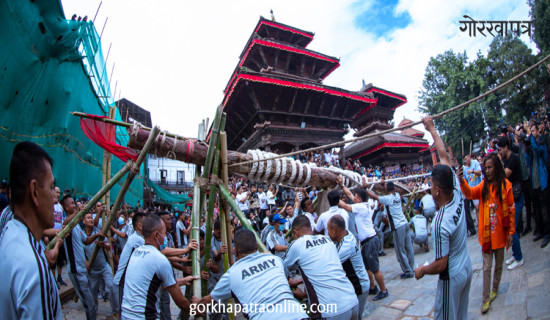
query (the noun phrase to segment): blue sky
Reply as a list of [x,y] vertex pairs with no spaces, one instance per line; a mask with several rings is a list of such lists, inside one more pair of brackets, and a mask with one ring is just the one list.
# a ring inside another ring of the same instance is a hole
[[351,5],[356,8],[358,13],[354,18],[354,21],[357,26],[364,31],[373,33],[378,37],[382,37],[386,36],[395,30],[406,28],[412,21],[411,17],[407,11],[397,11],[398,0],[390,0],[386,1],[382,0],[375,0],[374,2],[365,4],[363,1],[359,1]]
[[[479,50],[486,55],[492,37],[470,37],[458,29],[465,13],[478,20],[527,20],[529,9],[524,0],[463,0],[459,1],[441,0],[369,0],[365,1],[349,0],[290,0],[268,1],[259,0],[227,1],[192,1],[166,0],[153,2],[145,0],[104,1],[94,23],[100,31],[108,18],[102,41],[104,52],[112,44],[107,70],[116,64],[111,86],[118,82],[116,98],[124,97],[151,111],[153,123],[158,124],[164,129],[186,136],[196,136],[198,123],[204,118],[213,116],[215,108],[223,98],[223,90],[238,62],[238,58],[260,16],[269,17],[272,8],[277,21],[316,33],[315,38],[307,48],[339,58],[341,66],[325,80],[325,84],[351,90],[359,90],[363,79],[367,83],[406,95],[409,102],[396,110],[394,119],[397,124],[405,117],[418,121],[422,117],[418,110],[418,92],[421,88],[425,69],[430,58],[451,49],[457,52],[466,51],[470,58],[474,58]],[[67,17],[73,14],[95,16],[100,0],[62,0]],[[520,38],[534,49],[533,45],[525,35]]]

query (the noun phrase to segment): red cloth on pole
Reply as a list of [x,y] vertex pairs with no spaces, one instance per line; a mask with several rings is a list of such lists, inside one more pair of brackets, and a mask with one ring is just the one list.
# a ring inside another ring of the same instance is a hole
[[124,162],[126,162],[130,159],[136,162],[139,153],[133,149],[116,144],[116,129],[115,125],[95,120],[96,119],[109,118],[105,116],[87,115],[92,118],[81,118],[80,124],[85,135],[103,149],[113,154]]

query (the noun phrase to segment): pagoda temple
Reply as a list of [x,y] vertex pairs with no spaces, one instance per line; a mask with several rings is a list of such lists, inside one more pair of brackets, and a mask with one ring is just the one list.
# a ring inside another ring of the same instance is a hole
[[[405,164],[423,162],[423,154],[429,147],[428,141],[423,138],[424,132],[411,128],[406,128],[399,133],[394,132],[363,140],[352,143],[344,149],[344,156],[353,160],[359,159],[362,164],[366,166],[371,165],[376,165],[384,167]],[[381,131],[393,128],[393,119],[395,110],[407,102],[407,98],[403,95],[367,84],[359,91],[372,94],[377,101],[377,103],[365,109],[356,116],[351,125],[357,132],[353,135],[358,136],[363,136],[377,131]],[[413,122],[405,118],[398,126],[399,128]]]
[[313,40],[313,33],[261,17],[242,52],[238,63],[224,91],[223,108],[227,115],[226,129],[229,149],[244,152],[250,149],[261,149],[269,151],[287,152],[342,141],[357,115],[376,105],[377,101],[372,92],[363,91],[359,92],[323,85],[323,80],[340,65],[337,58],[306,49],[307,45]]

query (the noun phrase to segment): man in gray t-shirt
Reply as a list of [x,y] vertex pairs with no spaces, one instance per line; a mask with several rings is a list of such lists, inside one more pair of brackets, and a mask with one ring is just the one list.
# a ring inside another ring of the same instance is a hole
[[[414,266],[414,253],[411,236],[409,232],[410,228],[402,209],[401,197],[399,193],[396,192],[394,184],[390,180],[385,186],[389,194],[384,196],[379,196],[367,189],[366,182],[363,187],[367,192],[368,196],[374,200],[377,200],[384,205],[389,213],[387,216],[394,239],[394,245],[397,259],[400,264],[403,274],[401,274],[401,279],[411,278],[415,275],[413,274]],[[384,186],[384,180],[381,182]]]
[[467,230],[465,212],[465,203],[463,195],[460,189],[457,177],[452,171],[450,159],[445,150],[445,145],[436,131],[431,116],[423,119],[426,130],[431,133],[439,156],[442,162],[432,170],[432,184],[431,189],[437,211],[433,220],[432,228],[435,256],[435,261],[428,265],[415,268],[415,275],[418,280],[426,274],[439,274],[434,311],[434,319],[447,319],[451,317],[455,319],[467,319],[469,294],[472,276],[472,267],[467,248]]
[[188,300],[184,297],[179,286],[186,285],[190,285],[192,280],[197,278],[192,276],[181,279],[175,279],[170,262],[161,252],[167,246],[166,229],[165,225],[157,214],[149,214],[143,220],[143,225],[142,229],[144,240],[144,245],[137,248],[133,252],[129,261],[125,276],[121,318],[124,319],[158,319],[160,315],[160,299],[161,289],[167,290],[170,294],[174,302],[184,311],[188,313],[190,304]]

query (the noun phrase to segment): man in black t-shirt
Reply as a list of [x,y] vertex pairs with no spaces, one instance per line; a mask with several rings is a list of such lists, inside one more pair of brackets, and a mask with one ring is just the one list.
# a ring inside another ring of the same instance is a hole
[[510,142],[507,136],[504,136],[499,138],[497,145],[499,155],[503,161],[506,177],[512,184],[513,188],[515,211],[515,224],[516,231],[513,236],[512,251],[514,255],[505,261],[509,270],[512,270],[523,265],[524,261],[522,255],[521,247],[519,239],[518,226],[519,217],[521,216],[524,204],[524,199],[521,190],[521,163],[518,154],[512,152],[510,146]]

